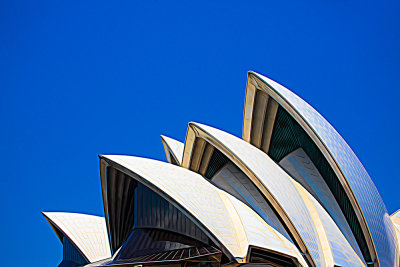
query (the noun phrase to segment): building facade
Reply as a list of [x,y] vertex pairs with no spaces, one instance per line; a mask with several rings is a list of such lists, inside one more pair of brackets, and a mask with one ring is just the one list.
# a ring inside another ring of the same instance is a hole
[[100,174],[105,217],[71,213],[49,212],[43,214],[63,244],[63,259],[59,266],[152,266],[157,265],[180,266],[248,266],[399,266],[400,212],[390,216],[373,182],[357,157],[337,131],[311,106],[288,89],[266,77],[249,71],[246,90],[242,138],[203,124],[193,122],[189,123],[184,144],[166,136],[161,137],[168,162],[123,155],[100,155]]

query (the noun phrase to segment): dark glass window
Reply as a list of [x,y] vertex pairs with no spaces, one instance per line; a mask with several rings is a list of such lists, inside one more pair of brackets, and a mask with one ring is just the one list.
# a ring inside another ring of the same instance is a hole
[[204,176],[209,179],[210,179],[226,164],[229,160],[224,154],[217,149],[215,148],[212,155],[208,166]]
[[136,193],[137,201],[137,211],[135,215],[136,219],[135,228],[149,228],[166,230],[184,235],[208,244],[209,240],[202,230],[190,219],[173,205],[150,189],[142,184],[138,184]]
[[137,185],[136,181],[122,172],[112,167],[107,167],[107,188],[108,222],[107,222],[112,254],[122,245],[131,232],[134,224],[134,191]]
[[64,266],[69,264],[70,266],[77,265],[83,265],[88,264],[88,262],[84,257],[76,248],[71,242],[69,239],[64,236],[63,237],[63,262]]
[[252,248],[250,253],[250,257],[249,262],[252,263],[258,263],[263,265],[264,266],[285,267],[293,267],[297,266],[293,261],[291,258],[278,254]]
[[201,242],[179,234],[167,231],[156,229],[135,229],[130,236],[115,259],[113,264],[125,264],[129,263],[151,265],[156,265],[176,262],[211,263],[220,263],[222,252],[212,246],[204,244]]
[[109,219],[108,224],[113,253],[120,249],[113,262],[121,264],[136,263],[143,261],[147,263],[156,262],[164,257],[175,255],[173,261],[183,262],[188,258],[195,262],[202,263],[202,259],[205,263],[228,262],[228,259],[207,236],[195,221],[167,200],[151,189],[137,181],[136,174],[128,175],[110,166],[107,170],[107,190]]

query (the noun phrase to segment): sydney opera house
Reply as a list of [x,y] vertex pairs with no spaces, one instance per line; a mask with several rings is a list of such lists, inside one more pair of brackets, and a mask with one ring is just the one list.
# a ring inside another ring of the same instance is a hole
[[399,266],[400,213],[389,215],[381,197],[369,175],[353,151],[334,128],[310,105],[286,88],[268,78],[254,72],[249,72],[245,100],[242,138],[203,124],[193,122],[189,123],[184,143],[161,135],[167,162],[125,155],[100,155],[100,176],[104,210],[104,217],[83,214],[60,212],[43,212],[45,217],[62,243],[63,249],[63,258],[59,266],[250,266]]

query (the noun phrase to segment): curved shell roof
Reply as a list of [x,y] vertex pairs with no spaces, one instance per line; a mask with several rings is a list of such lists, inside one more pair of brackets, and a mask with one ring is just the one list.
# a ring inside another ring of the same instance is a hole
[[157,192],[178,207],[202,224],[200,226],[211,234],[210,238],[216,238],[218,243],[222,244],[238,262],[245,262],[249,246],[257,246],[262,248],[291,256],[299,261],[301,265],[307,266],[296,247],[283,236],[268,225],[252,210],[234,197],[217,188],[207,181],[201,175],[183,168],[159,161],[129,156],[108,155],[101,157],[110,163],[134,174],[136,179]]
[[172,163],[172,159],[170,157],[171,154],[173,156],[175,161],[181,166],[184,148],[184,144],[183,143],[169,137],[162,135],[161,136],[161,137],[166,155],[168,162]]
[[[110,249],[105,220],[104,217],[100,217],[92,215],[64,212],[43,212],[43,214],[48,221],[58,234],[57,231],[60,231],[62,235],[68,238],[89,262],[94,262],[111,257]],[[62,242],[62,236],[59,236]]]
[[[325,262],[323,251],[318,235],[310,214],[302,198],[292,182],[290,176],[284,171],[267,155],[263,152],[245,141],[228,133],[212,127],[193,122],[188,125],[198,136],[208,141],[214,145],[237,165],[258,187],[263,193],[284,221],[292,234],[305,254],[310,253],[309,260],[314,262],[318,266],[323,266]],[[185,158],[191,156],[189,149],[193,146],[185,142],[184,164],[189,164],[190,161]]]
[[[274,163],[274,167],[270,166],[272,160],[264,153],[260,150],[238,138],[220,130],[211,127],[196,123],[191,123],[190,125],[199,137],[204,138],[211,142],[217,146],[216,142],[225,147],[224,149],[237,164],[242,160],[242,165],[244,165],[258,175],[259,179],[263,184],[281,204],[283,208],[283,212],[287,212],[289,216],[293,221],[296,228],[308,247],[316,239],[319,245],[318,254],[312,253],[313,257],[318,256],[316,263],[317,266],[332,266],[335,264],[339,266],[365,266],[365,264],[353,249],[331,217],[321,205],[305,188],[290,177],[279,167]],[[308,229],[313,228],[315,231],[314,240],[310,239],[310,232],[305,231],[308,223]]]
[[377,259],[382,266],[397,266],[399,261],[398,254],[399,256],[395,231],[392,224],[383,201],[377,189],[363,166],[355,154],[338,132],[313,108],[307,103],[295,94],[283,86],[268,78],[254,72],[249,72],[249,78],[254,78],[258,84],[264,90],[289,112],[310,136],[322,152],[338,176],[348,195],[352,202],[353,208],[357,214],[364,231],[364,235],[369,245],[370,252],[377,255]]
[[307,190],[294,180],[292,181],[307,204],[307,207],[312,215],[312,218],[318,230],[319,237],[324,246],[324,253],[328,263],[326,266],[331,266],[336,265],[346,267],[365,266],[365,264],[356,253],[338,227],[323,207]]
[[250,207],[268,224],[284,236],[289,240],[293,240],[292,239],[270,205],[265,200],[262,194],[253,183],[249,180],[247,176],[242,172],[232,163],[227,163],[213,176],[211,180],[213,184],[237,198]]
[[334,196],[316,167],[302,148],[299,148],[286,156],[278,163],[317,200],[327,211],[359,256],[363,257],[349,225]]

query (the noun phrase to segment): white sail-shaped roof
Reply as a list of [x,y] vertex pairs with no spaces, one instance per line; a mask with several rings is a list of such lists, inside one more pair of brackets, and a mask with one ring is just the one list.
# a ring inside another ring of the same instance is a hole
[[106,160],[108,164],[115,166],[126,172],[131,174],[142,183],[170,201],[185,213],[199,223],[199,227],[209,234],[211,239],[222,245],[238,262],[245,262],[250,247],[255,246],[289,256],[296,259],[303,266],[307,266],[304,260],[295,246],[282,235],[264,222],[256,213],[232,196],[214,186],[197,173],[163,162],[130,156],[108,155],[101,156],[102,160]]
[[[182,161],[183,153],[184,149],[184,145],[183,143],[169,137],[162,135],[161,136],[161,137],[165,152],[167,159],[168,162],[173,163],[174,161],[178,164],[176,165],[181,165]],[[173,159],[170,159],[172,155]]]
[[[215,128],[201,124],[190,122],[188,132],[193,131],[198,136],[210,142],[238,166],[257,186],[260,190],[271,203],[286,225],[305,255],[308,255],[309,260],[318,266],[324,266],[325,260],[321,244],[315,227],[308,210],[302,198],[294,186],[289,175],[283,170],[267,155],[255,147],[241,139],[230,134]],[[187,168],[190,162],[191,152],[193,145],[186,143],[184,152],[183,167]],[[195,142],[192,137],[190,142]],[[188,133],[187,136],[193,135]]]
[[312,194],[315,199],[319,201],[322,206],[326,209],[346,238],[360,257],[363,257],[349,225],[340,207],[331,191],[316,167],[302,148],[299,148],[294,151],[283,158],[279,163],[285,170],[311,194]]
[[232,163],[227,163],[213,176],[211,180],[213,184],[234,196],[249,206],[260,215],[260,217],[272,227],[283,235],[289,240],[291,240],[291,238],[270,205],[265,200],[262,194],[253,183],[249,180],[247,176],[242,172]]
[[[308,247],[312,247],[316,243],[319,249],[311,253],[317,266],[333,266],[334,264],[340,266],[365,266],[365,264],[360,258],[350,245],[335,223],[320,203],[299,184],[295,181],[263,152],[246,142],[234,136],[220,130],[204,125],[196,123],[191,123],[190,125],[199,138],[203,138],[221,149],[235,163],[242,166],[242,170],[247,173],[252,172],[262,184],[261,188],[265,187],[270,193],[269,198],[274,197],[278,201],[282,208],[281,213],[285,211]],[[307,230],[311,228],[314,232]]]
[[[311,106],[298,96],[283,86],[264,76],[254,72],[249,72],[248,85],[251,84],[248,98],[254,94],[254,86],[264,91],[285,109],[301,126],[312,139],[327,160],[337,176],[344,189],[361,227],[363,236],[368,247],[369,253],[373,262],[382,266],[399,266],[399,250],[396,238],[396,234],[383,201],[378,191],[367,172],[353,151],[332,125]],[[246,98],[245,114],[244,123],[245,129],[250,124],[251,118],[251,109],[247,109],[254,105],[250,100],[248,103]],[[248,136],[248,128],[244,130],[244,137]]]
[[317,229],[319,237],[321,241],[326,261],[327,262],[326,266],[338,266],[347,267],[366,266],[354,250],[343,234],[324,208],[302,185],[294,180],[291,180],[302,197],[312,217],[311,217]]
[[[104,217],[101,217],[92,215],[63,212],[43,212],[43,214],[54,229],[58,235],[60,233],[71,241],[72,243],[82,254],[89,262],[94,262],[111,257],[110,249],[106,225]],[[61,240],[62,236],[59,236]]]

